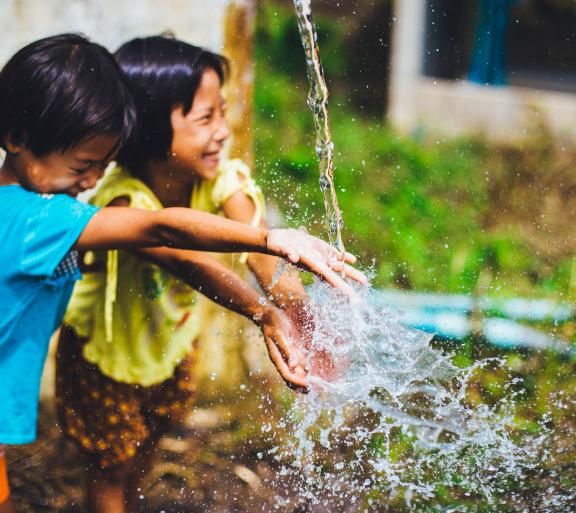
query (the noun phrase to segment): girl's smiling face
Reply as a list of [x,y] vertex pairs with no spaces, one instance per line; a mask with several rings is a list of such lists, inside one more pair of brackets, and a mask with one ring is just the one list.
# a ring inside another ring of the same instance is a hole
[[189,111],[185,114],[182,105],[178,105],[173,108],[171,114],[171,122],[173,133],[171,151],[169,159],[174,168],[190,176],[204,180],[210,180],[215,177],[220,158],[220,153],[226,140],[231,133],[225,118],[225,101],[222,95],[220,79],[215,71],[208,68],[203,74]]

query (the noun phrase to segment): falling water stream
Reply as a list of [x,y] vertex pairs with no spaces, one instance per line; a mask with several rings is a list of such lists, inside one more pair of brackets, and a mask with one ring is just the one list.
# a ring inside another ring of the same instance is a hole
[[329,125],[328,110],[328,91],[325,81],[317,43],[317,36],[311,10],[311,0],[293,0],[296,8],[299,29],[306,58],[306,68],[310,86],[307,102],[313,114],[316,131],[316,152],[319,160],[320,176],[320,185],[323,195],[326,214],[326,222],[330,242],[343,254],[344,250],[341,233],[343,222],[334,185],[333,166],[334,145],[332,139]]
[[[297,398],[293,409],[280,424],[289,427],[290,441],[273,447],[270,454],[282,464],[278,479],[291,484],[296,495],[278,497],[277,509],[281,511],[339,512],[390,511],[386,501],[395,497],[401,499],[404,510],[422,512],[487,512],[512,511],[526,513],[535,511],[519,491],[527,475],[537,472],[542,461],[548,459],[551,434],[544,415],[537,429],[523,430],[515,421],[513,405],[522,398],[523,389],[512,374],[501,387],[500,399],[489,405],[471,400],[470,391],[479,372],[494,369],[506,370],[506,363],[498,358],[483,359],[467,367],[457,367],[451,354],[431,346],[429,335],[402,326],[396,313],[378,305],[369,287],[358,288],[359,301],[352,304],[324,283],[316,282],[311,288],[310,318],[314,320],[307,326],[310,392]],[[333,182],[333,146],[328,125],[327,92],[319,56],[309,0],[294,0],[311,83],[308,103],[313,111],[317,134],[316,148],[320,163],[320,182],[325,201],[331,242],[342,252],[341,217]],[[571,505],[576,504],[576,492],[549,488],[540,502],[539,512],[572,512]],[[440,498],[447,490],[451,490],[460,499],[452,506],[440,506]],[[272,431],[272,425],[264,425],[263,432]]]

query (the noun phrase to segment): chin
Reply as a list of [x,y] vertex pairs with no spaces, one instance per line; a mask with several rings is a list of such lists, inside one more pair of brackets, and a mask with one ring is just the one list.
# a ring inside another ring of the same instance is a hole
[[201,178],[203,180],[209,181],[214,179],[217,175],[218,170],[218,166],[214,166],[213,168],[205,169],[201,170],[198,174]]

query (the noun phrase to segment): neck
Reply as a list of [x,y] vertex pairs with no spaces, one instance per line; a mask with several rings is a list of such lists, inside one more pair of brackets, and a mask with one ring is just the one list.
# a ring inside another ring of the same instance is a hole
[[164,207],[189,207],[194,180],[186,177],[182,177],[183,173],[176,171],[170,161],[149,161],[144,166],[142,177],[144,181],[157,197]]

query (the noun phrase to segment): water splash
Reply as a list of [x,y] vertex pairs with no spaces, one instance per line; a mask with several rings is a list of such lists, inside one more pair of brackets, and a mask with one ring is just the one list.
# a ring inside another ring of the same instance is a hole
[[310,88],[307,102],[313,114],[316,131],[316,152],[319,160],[320,174],[319,181],[323,196],[326,213],[326,223],[330,242],[338,249],[341,255],[345,252],[341,233],[343,226],[343,222],[334,185],[333,166],[334,145],[332,141],[328,118],[328,91],[325,81],[317,43],[317,35],[312,16],[310,0],[294,0],[300,34],[306,57],[306,67]]
[[[451,355],[431,347],[429,335],[403,327],[395,313],[374,304],[369,289],[358,290],[362,300],[351,306],[337,291],[317,282],[312,288],[311,318],[309,347],[310,393],[299,398],[285,422],[292,426],[293,436],[290,443],[274,450],[278,460],[288,461],[280,473],[281,479],[291,479],[299,497],[308,506],[323,503],[343,511],[365,511],[371,496],[402,497],[408,511],[419,511],[423,501],[432,500],[444,489],[456,490],[464,499],[482,501],[495,507],[508,500],[505,493],[512,482],[519,483],[547,454],[543,443],[547,432],[529,436],[515,427],[513,408],[517,395],[514,378],[509,380],[507,398],[492,406],[471,404],[467,395],[478,370],[503,366],[504,362],[498,358],[485,359],[463,369],[453,364]],[[358,509],[349,509],[355,502]],[[453,510],[470,512],[475,509]]]

